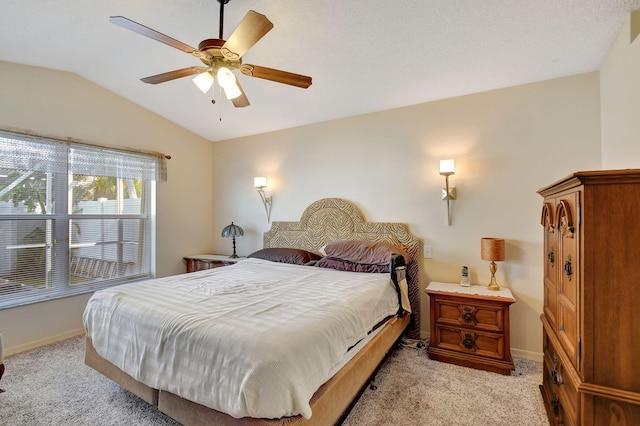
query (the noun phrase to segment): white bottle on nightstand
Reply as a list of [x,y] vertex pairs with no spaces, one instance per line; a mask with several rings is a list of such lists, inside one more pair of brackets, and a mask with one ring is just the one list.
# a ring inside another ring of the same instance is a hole
[[469,287],[470,285],[469,280],[468,267],[466,266],[462,266],[462,273],[460,285],[464,287]]

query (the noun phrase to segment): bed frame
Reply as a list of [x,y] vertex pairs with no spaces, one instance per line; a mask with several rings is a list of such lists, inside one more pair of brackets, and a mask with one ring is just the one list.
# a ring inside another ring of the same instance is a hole
[[318,252],[321,247],[331,241],[346,239],[388,242],[401,245],[408,255],[407,264],[407,279],[409,287],[409,298],[413,313],[402,318],[393,317],[386,322],[378,333],[337,373],[317,390],[311,400],[312,416],[309,420],[299,416],[276,419],[236,418],[185,399],[169,392],[151,388],[137,381],[97,354],[88,335],[86,339],[85,363],[169,416],[184,425],[214,424],[223,426],[262,425],[269,426],[280,425],[323,426],[341,423],[394,344],[404,333],[411,338],[419,338],[419,290],[421,241],[411,234],[406,224],[396,223],[366,222],[361,212],[351,202],[336,198],[326,198],[312,203],[304,212],[299,222],[273,222],[270,230],[264,234],[264,247],[293,247]]

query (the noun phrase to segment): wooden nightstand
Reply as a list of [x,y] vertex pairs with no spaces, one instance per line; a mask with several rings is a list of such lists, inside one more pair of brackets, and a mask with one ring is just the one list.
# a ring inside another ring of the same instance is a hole
[[462,287],[458,284],[431,282],[426,290],[430,300],[430,344],[428,350],[429,357],[432,359],[478,369],[509,375],[514,366],[510,350],[510,331],[509,308],[516,301],[506,287],[494,292],[483,286]]
[[244,257],[231,258],[226,255],[200,254],[198,255],[194,255],[182,257],[186,264],[186,272],[188,273],[230,265],[244,259]]

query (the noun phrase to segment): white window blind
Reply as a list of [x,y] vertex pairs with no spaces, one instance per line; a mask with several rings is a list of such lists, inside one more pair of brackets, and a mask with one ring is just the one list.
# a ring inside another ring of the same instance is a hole
[[151,277],[153,248],[155,181],[166,180],[166,164],[164,156],[118,150],[0,131],[0,309],[88,292],[129,281]]
[[72,173],[82,175],[105,176],[120,178],[129,178],[162,181],[166,180],[166,163],[161,155],[153,156],[145,154],[127,152],[87,145],[73,144],[69,146],[69,161]]

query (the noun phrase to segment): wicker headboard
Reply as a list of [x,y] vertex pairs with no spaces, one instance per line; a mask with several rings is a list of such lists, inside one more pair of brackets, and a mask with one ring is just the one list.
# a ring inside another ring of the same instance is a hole
[[407,278],[409,289],[409,297],[412,310],[412,320],[407,332],[408,337],[418,339],[419,335],[419,284],[421,264],[421,241],[410,232],[406,223],[367,222],[358,208],[346,200],[337,198],[326,198],[314,202],[305,209],[299,222],[274,221],[270,230],[264,234],[264,247],[286,247],[299,248],[319,253],[320,248],[331,241],[344,240],[382,241],[400,245],[410,257],[407,261]]

